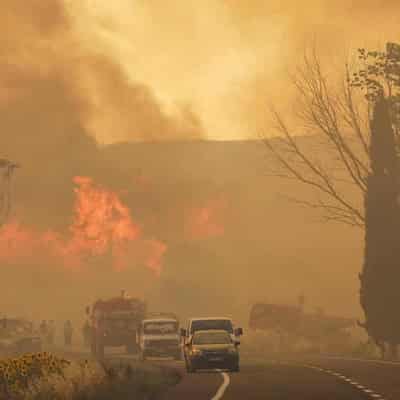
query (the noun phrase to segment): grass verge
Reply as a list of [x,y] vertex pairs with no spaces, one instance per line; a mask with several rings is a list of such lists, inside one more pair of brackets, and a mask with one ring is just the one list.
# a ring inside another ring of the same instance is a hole
[[122,363],[114,364],[85,361],[70,361],[62,359],[48,353],[42,353],[4,360],[0,360],[0,400],[133,400],[154,400],[169,387],[178,383],[181,377],[178,371],[171,368],[137,364]]

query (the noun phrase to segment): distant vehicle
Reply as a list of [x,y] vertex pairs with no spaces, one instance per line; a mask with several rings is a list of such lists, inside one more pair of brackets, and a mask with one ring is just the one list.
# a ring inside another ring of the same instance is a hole
[[312,313],[306,313],[300,308],[295,306],[282,304],[274,304],[258,303],[253,305],[250,314],[249,325],[250,329],[267,330],[273,330],[299,336],[307,339],[314,340],[319,337],[323,337],[330,334],[338,333],[356,325],[355,319],[330,316],[318,312]]
[[42,340],[39,335],[35,331],[32,322],[21,318],[4,318],[0,320],[0,355],[11,356],[20,355],[26,353],[31,353],[40,352],[42,349]]
[[224,330],[230,334],[233,341],[239,341],[239,337],[243,334],[242,328],[237,328],[235,329],[232,321],[230,318],[222,317],[209,317],[207,318],[192,318],[188,320],[187,327],[186,329],[181,329],[181,335],[183,338],[184,343],[189,342],[191,337],[196,331],[203,330]]
[[91,308],[87,306],[86,311],[90,333],[90,344],[92,355],[97,358],[103,358],[105,347],[116,347],[125,346],[128,354],[134,354],[139,352],[138,339],[140,326],[146,314],[146,306],[145,302],[137,298],[132,298],[128,296],[123,292],[120,297],[117,297],[106,300],[99,300],[95,302]]
[[144,360],[148,357],[154,356],[161,357],[172,357],[177,360],[180,360],[182,351],[181,347],[179,331],[179,322],[176,316],[165,314],[158,314],[158,317],[147,317],[141,322],[140,337],[139,342],[141,359]]
[[197,372],[195,371],[199,369],[205,369],[218,368],[227,369],[233,372],[239,372],[239,354],[238,347],[240,343],[238,340],[234,341],[229,333],[225,330],[209,330],[197,330],[191,337],[190,341],[185,344],[185,355],[186,368],[189,373]]
[[192,338],[196,331],[215,330],[223,330],[227,332],[230,336],[233,343],[240,343],[239,338],[243,333],[242,328],[237,328],[235,329],[232,321],[230,318],[222,317],[209,317],[205,318],[190,318],[187,323],[187,329],[181,329],[181,334],[184,347],[184,351],[183,352],[186,363],[188,354],[186,345],[191,342]]

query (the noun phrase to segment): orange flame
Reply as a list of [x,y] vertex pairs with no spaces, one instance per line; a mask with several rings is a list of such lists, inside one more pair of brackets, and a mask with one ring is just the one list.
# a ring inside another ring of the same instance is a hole
[[8,224],[0,231],[0,260],[10,262],[28,260],[32,257],[56,258],[64,265],[70,267],[83,267],[87,258],[91,256],[110,256],[114,269],[121,270],[129,267],[130,263],[134,262],[144,265],[158,275],[161,273],[163,255],[167,248],[165,244],[155,239],[146,239],[142,237],[142,230],[138,224],[133,221],[129,208],[124,205],[116,193],[94,183],[92,179],[87,177],[75,177],[74,182],[77,186],[75,190],[76,197],[73,223],[69,228],[69,234],[64,236],[52,231],[42,233],[26,227],[15,221]]
[[127,242],[138,240],[141,234],[141,231],[138,225],[134,223],[130,215],[130,210],[123,204],[115,193],[99,186],[94,185],[92,179],[85,177],[75,177],[74,182],[79,186],[75,190],[76,195],[75,214],[75,219],[70,229],[72,235],[73,241],[72,245],[81,251],[88,251],[98,255],[104,254],[109,250],[116,246],[117,247]]

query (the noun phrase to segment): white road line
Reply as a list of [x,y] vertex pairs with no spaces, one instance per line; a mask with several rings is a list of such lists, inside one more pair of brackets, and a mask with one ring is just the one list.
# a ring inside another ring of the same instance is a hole
[[[328,374],[329,375],[334,376],[351,385],[357,388],[362,392],[368,395],[370,398],[375,399],[379,399],[384,400],[384,396],[381,395],[371,390],[360,384],[354,380],[341,374],[337,373],[333,371],[324,369],[320,369],[320,372],[321,371]],[[313,368],[312,366],[308,365],[303,365],[304,367],[309,368]]]
[[217,392],[212,398],[211,400],[220,400],[223,396],[226,390],[230,383],[230,378],[228,374],[224,372],[220,372],[223,377],[223,382],[221,386],[219,388]]
[[385,365],[395,365],[400,366],[400,362],[396,361],[388,361],[382,360],[366,359],[352,358],[340,357],[322,357],[322,358],[335,360],[350,361],[354,361],[364,363],[387,364]]

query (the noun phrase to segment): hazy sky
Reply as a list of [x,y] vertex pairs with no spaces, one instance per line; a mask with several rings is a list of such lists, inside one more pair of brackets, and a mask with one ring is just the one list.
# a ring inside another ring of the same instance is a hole
[[[110,163],[104,162],[91,135],[103,143],[129,140],[220,139],[237,139],[251,137],[259,129],[269,132],[265,121],[267,104],[271,102],[286,109],[294,100],[288,87],[287,70],[293,68],[300,58],[306,44],[314,39],[324,60],[341,59],[349,48],[366,45],[374,47],[388,40],[400,40],[398,1],[337,0],[157,0],[2,0],[0,50],[0,143],[2,156],[21,162],[23,168],[18,173],[18,182],[22,182],[18,199],[35,225],[46,226],[51,217],[51,229],[63,226],[73,200],[72,176],[84,174],[95,177],[100,182],[115,182],[126,188],[138,168],[157,166],[161,170],[186,169],[188,176],[198,168],[211,167],[204,181],[217,172],[228,170],[238,177],[245,165],[253,171],[252,158],[232,157],[233,163],[222,164],[228,148],[223,145],[214,161],[206,154],[200,158],[205,163],[192,167],[185,152],[179,150],[173,158],[145,155],[143,165],[129,148],[123,154],[133,163],[119,172],[120,158],[116,157],[115,170],[108,170]],[[258,236],[264,235],[263,217],[269,223],[268,210],[277,220],[288,213],[286,203],[279,202],[280,210],[260,194],[259,185],[271,196],[283,187],[281,182],[272,188],[269,182],[243,181],[254,186],[253,198],[239,186],[228,190],[238,190],[249,202],[237,207],[250,233],[254,230],[253,222],[262,224]],[[167,178],[156,185],[164,196],[150,193],[143,203],[164,208],[164,200],[176,209],[175,191],[192,195],[197,180],[182,189],[170,186]],[[317,290],[326,297],[324,287],[332,286],[332,303],[336,304],[337,290],[346,284],[348,275],[336,274],[338,280],[334,287],[315,259],[314,272],[327,280]],[[296,253],[297,235],[314,246],[307,233],[294,230],[291,223],[292,247]],[[356,299],[357,273],[353,270],[348,292]],[[358,269],[358,261],[341,265],[342,270]],[[290,258],[287,263],[303,279],[303,275]],[[15,290],[11,284],[9,299],[15,299]],[[271,238],[278,237],[275,229],[269,229]],[[278,225],[285,236],[288,225]],[[54,228],[54,215],[61,218]],[[42,274],[43,287],[49,283]],[[305,223],[304,214],[295,214]],[[327,239],[328,243],[337,245],[337,241]],[[331,237],[345,237],[334,232]],[[297,288],[297,278],[290,282]],[[255,216],[246,218],[249,211]],[[348,240],[350,254],[352,241]],[[282,276],[282,288],[286,278]]]
[[266,106],[269,101],[284,108],[293,101],[288,85],[287,74],[299,60],[305,46],[315,40],[325,60],[340,59],[352,48],[367,45],[372,47],[400,38],[398,20],[400,8],[397,0],[372,1],[368,0],[201,0],[31,0],[28,7],[22,0],[4,0],[7,4],[0,21],[6,30],[2,40],[2,56],[8,60],[7,74],[19,65],[19,86],[31,86],[35,79],[62,79],[69,96],[75,96],[73,103],[80,112],[79,119],[86,130],[105,143],[124,140],[148,140],[198,138],[233,139],[251,137],[261,129],[266,130]]
[[[349,49],[367,44],[378,45],[388,40],[396,40],[400,32],[395,16],[400,9],[398,2],[390,0],[376,1],[280,0],[171,0],[167,1],[153,0],[84,0],[86,11],[79,11],[79,26],[91,42],[95,36],[104,46],[104,51],[110,51],[127,72],[132,80],[143,82],[150,87],[168,112],[177,104],[189,104],[203,123],[207,136],[220,139],[232,138],[236,139],[252,135],[263,126],[265,107],[268,101],[287,103],[285,96],[287,89],[286,73],[298,59],[306,42],[315,39],[326,57],[345,55]],[[114,138],[112,133],[101,132],[106,140]]]

